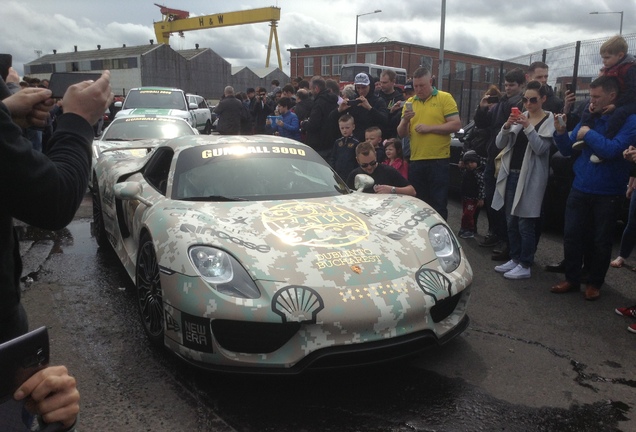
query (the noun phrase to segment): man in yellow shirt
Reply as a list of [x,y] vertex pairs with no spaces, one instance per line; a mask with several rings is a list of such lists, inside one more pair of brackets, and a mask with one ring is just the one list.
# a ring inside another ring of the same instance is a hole
[[448,215],[447,204],[449,181],[449,166],[451,133],[457,132],[461,127],[461,122],[456,102],[450,93],[444,92],[433,87],[431,72],[425,68],[419,68],[414,72],[413,83],[415,95],[407,100],[403,109],[402,118],[397,130],[399,137],[410,136],[411,152],[409,167],[409,180],[415,188],[418,197],[433,207],[446,220]]

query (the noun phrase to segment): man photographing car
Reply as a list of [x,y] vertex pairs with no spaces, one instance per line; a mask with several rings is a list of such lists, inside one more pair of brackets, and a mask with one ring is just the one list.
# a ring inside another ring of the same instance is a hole
[[[28,332],[27,314],[20,302],[20,279],[22,268],[18,238],[13,226],[13,218],[43,229],[56,230],[63,228],[71,221],[85,194],[91,163],[91,149],[94,133],[92,127],[101,117],[113,98],[110,85],[110,72],[106,70],[96,82],[85,81],[71,86],[63,98],[64,113],[58,119],[57,127],[50,140],[51,148],[47,155],[34,150],[30,141],[23,136],[23,128],[31,126],[43,126],[54,103],[50,90],[43,88],[27,88],[11,95],[4,82],[0,80],[0,179],[0,199],[4,203],[0,210],[0,344]],[[61,422],[65,428],[73,427],[77,417],[79,395],[75,386],[75,379],[69,376],[64,366],[46,368],[29,378],[13,396],[18,400],[30,397],[35,410],[46,423]],[[12,419],[0,412],[0,430],[7,430],[3,423]]]

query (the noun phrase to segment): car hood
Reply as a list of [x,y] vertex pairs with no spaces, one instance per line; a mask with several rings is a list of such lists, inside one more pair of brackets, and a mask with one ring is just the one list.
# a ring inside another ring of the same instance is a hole
[[395,195],[372,195],[357,193],[327,198],[279,201],[213,203],[170,201],[171,205],[151,207],[146,223],[152,232],[162,266],[187,275],[194,275],[194,270],[187,256],[189,247],[196,245],[210,245],[227,251],[240,261],[255,280],[282,281],[314,285],[318,279],[322,285],[332,282],[335,287],[346,282],[347,276],[353,273],[366,275],[366,282],[411,275],[423,265],[437,259],[428,239],[428,231],[433,225],[446,224],[441,217],[425,203],[415,198]]
[[134,116],[155,115],[181,117],[181,118],[190,116],[189,115],[188,111],[184,109],[170,109],[148,108],[137,108],[133,109],[125,109],[118,112],[117,117],[130,116]]

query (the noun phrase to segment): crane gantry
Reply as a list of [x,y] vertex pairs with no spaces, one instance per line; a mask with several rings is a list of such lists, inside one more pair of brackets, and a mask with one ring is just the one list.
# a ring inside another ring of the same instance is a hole
[[266,67],[269,67],[272,44],[273,39],[275,42],[279,68],[282,70],[282,64],[279,44],[277,32],[277,23],[280,19],[280,8],[276,7],[270,7],[207,15],[190,18],[189,12],[177,9],[170,8],[154,3],[159,7],[163,17],[162,21],[154,23],[155,32],[158,43],[163,43],[169,45],[169,41],[171,33],[178,33],[183,36],[183,32],[204,29],[265,22],[270,22],[271,29],[267,49]]

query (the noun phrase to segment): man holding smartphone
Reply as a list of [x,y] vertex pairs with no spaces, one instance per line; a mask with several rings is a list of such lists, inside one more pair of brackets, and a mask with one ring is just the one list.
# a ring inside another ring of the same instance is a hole
[[[414,72],[413,81],[415,96],[408,99],[402,112],[402,118],[397,129],[399,137],[410,137],[411,152],[408,177],[416,192],[416,196],[430,205],[446,220],[448,215],[447,205],[449,185],[449,166],[451,133],[457,132],[462,126],[456,102],[451,94],[439,90],[432,85],[432,72],[426,68],[421,67]],[[410,101],[413,110],[407,110],[407,105]]]
[[[0,210],[0,342],[8,341],[29,331],[26,313],[20,302],[20,279],[22,268],[17,234],[12,226],[15,218],[42,229],[59,230],[71,221],[85,194],[91,163],[93,132],[92,126],[103,114],[113,97],[110,85],[110,73],[106,70],[98,81],[92,82],[87,81],[71,86],[63,97],[64,113],[58,119],[58,126],[51,138],[52,145],[48,156],[36,151],[22,133],[24,128],[31,126],[43,127],[53,103],[50,90],[43,88],[27,88],[12,95],[0,78],[0,170],[0,200],[4,203]],[[63,366],[45,368],[26,381],[13,396],[17,401],[31,397],[31,402],[46,423],[60,422],[67,428],[72,427],[77,417],[79,396],[73,379]],[[2,422],[12,420],[0,412],[0,430],[7,430]]]

